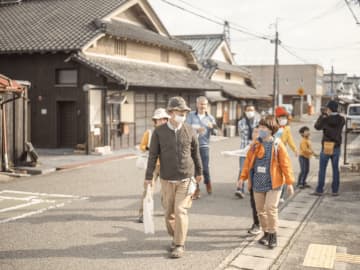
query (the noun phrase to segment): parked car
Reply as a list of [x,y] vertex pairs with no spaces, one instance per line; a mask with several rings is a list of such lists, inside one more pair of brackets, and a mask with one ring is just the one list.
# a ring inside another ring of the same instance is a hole
[[360,130],[360,103],[355,103],[357,104],[350,104],[347,109],[347,115],[346,113],[347,123],[347,128],[358,129]]

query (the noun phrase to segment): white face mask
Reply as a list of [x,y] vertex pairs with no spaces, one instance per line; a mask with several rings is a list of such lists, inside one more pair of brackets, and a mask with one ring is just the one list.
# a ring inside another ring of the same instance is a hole
[[287,124],[288,120],[286,119],[281,119],[279,122],[280,126],[285,126]]
[[185,114],[184,116],[179,115],[175,115],[175,116],[174,120],[179,124],[183,124],[185,122],[186,118]]
[[254,118],[255,114],[255,112],[253,111],[248,111],[246,112],[245,113],[246,117],[249,118],[249,119]]

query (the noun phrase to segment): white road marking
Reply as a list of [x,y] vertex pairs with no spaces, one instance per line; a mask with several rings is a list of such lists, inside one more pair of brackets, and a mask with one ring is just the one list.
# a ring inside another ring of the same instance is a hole
[[1,199],[6,200],[12,200],[27,201],[31,201],[31,200],[36,198],[36,196],[24,197],[12,197],[4,196],[0,196]]
[[32,200],[32,201],[28,203],[22,204],[15,206],[3,209],[0,209],[0,213],[6,212],[17,209],[25,207],[43,202],[42,200]]
[[[54,204],[37,210],[29,209],[30,212],[19,215],[18,216],[10,217],[0,220],[0,224],[9,222],[41,213],[54,208],[64,207],[65,203],[69,203],[75,200],[87,200],[89,197],[73,196],[74,195],[55,194],[41,193],[29,192],[10,190],[2,190],[0,193],[4,195],[0,196],[0,202],[5,201],[19,201],[20,204],[6,208],[2,209],[0,207],[0,213],[10,212],[16,210],[27,207],[32,205],[36,208],[36,204]],[[16,196],[14,195],[24,195],[27,197]],[[63,201],[61,203],[57,203],[57,200]],[[21,203],[26,202],[28,203]],[[13,194],[13,196],[10,195]]]
[[21,191],[7,190],[2,190],[4,191],[0,191],[0,194],[5,193],[22,194],[26,194],[40,196],[49,196],[65,198],[81,198],[78,196],[69,195],[59,194],[55,194],[43,193],[25,192]]

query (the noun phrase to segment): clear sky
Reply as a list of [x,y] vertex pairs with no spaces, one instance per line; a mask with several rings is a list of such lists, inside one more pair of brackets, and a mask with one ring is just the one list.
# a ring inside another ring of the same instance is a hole
[[[217,21],[229,20],[231,27],[245,29],[250,32],[263,36],[274,37],[275,29],[274,24],[277,18],[280,41],[286,49],[279,48],[279,64],[319,64],[323,66],[326,73],[330,71],[333,64],[336,73],[346,73],[360,76],[360,25],[357,25],[344,0],[201,0],[166,0],[170,2]],[[148,0],[156,11],[167,28],[171,35],[188,34],[222,33],[222,26],[198,17],[165,3],[161,0]],[[270,41],[256,38],[232,29],[230,33],[232,50],[236,55],[237,64],[241,65],[262,64],[274,64],[274,45]],[[360,20],[360,5],[354,6]]]

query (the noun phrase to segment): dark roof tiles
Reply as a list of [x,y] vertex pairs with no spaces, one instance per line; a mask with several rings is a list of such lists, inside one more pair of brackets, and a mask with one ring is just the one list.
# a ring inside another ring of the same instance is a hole
[[125,81],[131,86],[142,86],[164,88],[169,88],[189,90],[193,89],[208,90],[218,90],[222,89],[219,85],[209,80],[203,78],[196,72],[186,68],[180,68],[169,66],[164,66],[153,64],[112,58],[80,54],[75,54],[71,57],[76,61],[80,62],[89,66],[89,67],[101,72],[111,78],[121,82]]
[[102,30],[97,28],[93,23],[94,18],[102,18],[121,6],[127,0],[104,0],[100,1],[96,0],[33,0],[31,1],[25,1],[20,4],[9,5],[0,7],[0,53],[28,52],[45,51],[70,50],[79,50],[93,38],[97,36]]

